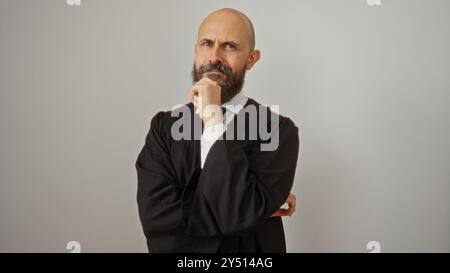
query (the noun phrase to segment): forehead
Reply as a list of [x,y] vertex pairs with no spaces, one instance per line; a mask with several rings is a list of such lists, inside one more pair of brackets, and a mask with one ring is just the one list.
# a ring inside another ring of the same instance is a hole
[[241,16],[233,14],[213,14],[206,18],[202,23],[199,28],[198,33],[198,40],[207,39],[213,40],[218,39],[222,41],[233,41],[239,43],[248,43],[249,31],[248,23]]

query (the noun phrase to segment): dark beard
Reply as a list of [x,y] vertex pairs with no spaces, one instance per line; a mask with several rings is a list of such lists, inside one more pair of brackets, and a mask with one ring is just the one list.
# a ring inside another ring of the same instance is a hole
[[191,73],[194,84],[203,78],[203,73],[210,72],[216,70],[226,75],[226,79],[222,79],[222,77],[216,77],[213,73],[209,78],[217,82],[221,87],[221,104],[225,103],[229,101],[242,90],[244,82],[246,71],[245,66],[242,70],[235,73],[232,72],[231,68],[219,61],[212,64],[210,63],[206,65],[202,66],[197,70],[194,62],[193,68]]

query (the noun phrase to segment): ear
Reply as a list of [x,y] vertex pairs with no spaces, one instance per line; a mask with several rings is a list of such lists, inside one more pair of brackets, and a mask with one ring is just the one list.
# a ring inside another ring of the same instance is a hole
[[249,70],[258,62],[261,56],[261,54],[259,50],[255,49],[249,55],[247,60],[246,69]]

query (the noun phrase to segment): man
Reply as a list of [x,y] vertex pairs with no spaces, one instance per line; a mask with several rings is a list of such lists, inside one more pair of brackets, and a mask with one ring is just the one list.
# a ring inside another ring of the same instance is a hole
[[[180,119],[175,110],[157,113],[152,120],[145,144],[137,159],[138,187],[137,199],[140,218],[150,252],[286,252],[284,233],[281,217],[292,215],[296,206],[295,196],[289,193],[293,184],[299,148],[298,129],[290,119],[276,114],[245,95],[242,91],[246,70],[250,70],[260,58],[260,52],[255,49],[255,36],[251,20],[241,12],[231,9],[221,9],[207,16],[200,26],[195,51],[195,61],[192,74],[194,84],[191,90],[191,103],[184,105],[184,116]],[[254,138],[255,124],[271,129],[268,139],[259,130]],[[188,133],[188,137],[179,139],[177,128]],[[239,127],[238,121],[248,121],[244,127]],[[286,202],[290,208],[280,208]],[[194,128],[196,123],[201,123],[200,128]],[[200,131],[201,139],[194,136]],[[177,126],[183,118],[183,126]],[[246,111],[255,108],[259,111]]]

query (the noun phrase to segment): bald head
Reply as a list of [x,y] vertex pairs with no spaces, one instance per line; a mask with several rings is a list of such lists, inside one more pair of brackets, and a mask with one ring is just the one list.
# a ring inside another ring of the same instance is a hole
[[244,81],[246,71],[251,69],[260,58],[260,51],[255,48],[255,37],[252,23],[248,17],[241,12],[233,9],[225,8],[213,12],[206,17],[199,27],[197,41],[195,47],[195,61],[192,74],[194,83],[198,82],[205,76],[217,82],[221,87],[221,99],[222,103],[228,101],[238,93],[242,88]]
[[254,50],[255,46],[255,34],[253,25],[250,19],[243,13],[237,10],[229,8],[224,8],[215,11],[208,15],[199,26],[198,33],[199,38],[203,34],[208,31],[220,30],[229,34],[234,32],[238,36],[241,38],[245,37],[245,41],[248,45],[249,51]]

